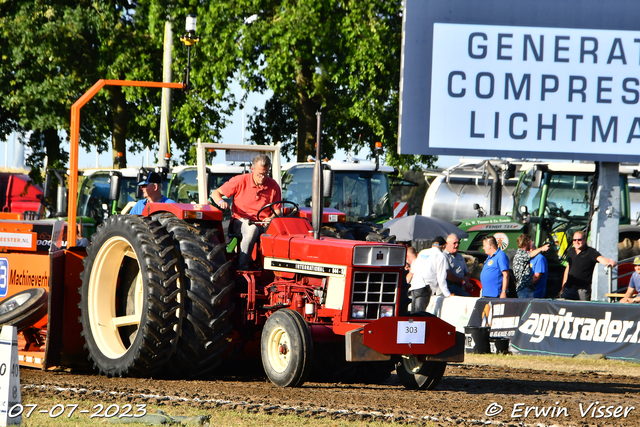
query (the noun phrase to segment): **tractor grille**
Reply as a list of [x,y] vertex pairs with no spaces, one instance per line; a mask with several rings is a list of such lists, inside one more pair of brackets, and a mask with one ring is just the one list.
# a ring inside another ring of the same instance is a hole
[[365,309],[365,319],[376,319],[380,318],[380,307],[391,305],[395,307],[399,274],[395,272],[354,272],[354,277],[352,295],[351,301],[352,305],[364,305]]

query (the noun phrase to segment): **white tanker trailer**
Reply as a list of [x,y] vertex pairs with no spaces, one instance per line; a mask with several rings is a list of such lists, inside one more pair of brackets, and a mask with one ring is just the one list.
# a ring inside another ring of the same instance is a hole
[[[478,162],[462,162],[457,165],[444,169],[428,169],[424,171],[425,178],[429,186],[424,199],[422,209],[422,215],[435,217],[451,221],[481,216],[490,212],[492,188],[490,174],[484,162],[490,162],[494,169],[502,170],[508,162],[500,160],[490,160]],[[521,163],[515,163],[515,177],[506,179],[499,177],[503,183],[500,207],[499,215],[508,215],[513,208],[513,194],[516,189]],[[640,223],[640,179],[629,176],[628,180],[631,224]],[[478,208],[473,207],[478,204]]]
[[[491,200],[492,186],[491,172],[487,164],[488,163],[502,175],[503,167],[508,167],[508,162],[500,160],[489,160],[474,163],[466,162],[444,169],[428,169],[424,172],[426,181],[430,183],[423,202],[422,215],[435,217],[451,221],[459,219],[481,216],[491,211]],[[508,178],[500,176],[499,178],[502,184],[500,207],[494,214],[505,215],[513,209],[513,193],[517,184],[517,178]]]

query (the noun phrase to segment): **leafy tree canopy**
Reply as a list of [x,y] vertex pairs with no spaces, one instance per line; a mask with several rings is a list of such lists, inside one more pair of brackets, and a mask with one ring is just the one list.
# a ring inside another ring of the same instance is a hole
[[324,156],[331,156],[339,149],[359,151],[367,145],[371,150],[376,141],[383,142],[389,163],[401,166],[412,166],[433,161],[427,156],[397,156],[397,131],[402,13],[402,2],[398,0],[239,0],[232,2],[213,2],[203,14],[207,23],[207,36],[217,33],[223,37],[225,48],[216,47],[220,69],[228,70],[229,75],[239,73],[243,86],[249,91],[265,92],[268,88],[274,93],[263,109],[256,111],[249,121],[253,141],[260,144],[282,141],[285,155],[304,161],[308,155],[315,155],[316,111],[322,111]]
[[[194,0],[0,0],[0,134],[16,129],[24,133],[31,131],[32,167],[41,169],[45,153],[51,166],[64,166],[68,155],[59,149],[61,131],[68,131],[70,106],[99,79],[161,80],[164,25],[169,15],[176,35],[181,34],[187,13],[197,13],[199,42],[192,56],[192,92],[173,91],[171,144],[187,153],[183,161],[193,161],[189,149],[198,137],[206,141],[220,141],[220,133],[232,113],[245,99],[236,99],[227,89],[237,77],[248,92],[274,92],[263,108],[249,119],[253,142],[261,144],[283,141],[285,155],[302,160],[315,153],[316,111],[322,111],[324,156],[331,156],[338,148],[356,152],[379,141],[384,144],[388,163],[408,167],[431,162],[429,157],[396,155],[402,2],[398,0],[249,0],[199,2]],[[110,149],[126,153],[125,141],[130,152],[138,152],[149,146],[155,152],[158,144],[160,90],[114,87],[103,91],[82,109],[81,143],[88,151],[97,146],[100,151]],[[181,81],[188,57],[178,37],[174,37],[174,81]]]

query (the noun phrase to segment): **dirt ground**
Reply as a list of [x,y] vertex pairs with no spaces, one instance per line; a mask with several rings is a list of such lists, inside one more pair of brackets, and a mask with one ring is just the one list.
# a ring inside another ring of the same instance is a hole
[[119,402],[173,405],[191,405],[205,410],[217,407],[266,414],[294,414],[314,418],[391,421],[416,425],[482,425],[635,426],[640,425],[640,377],[629,377],[591,372],[565,373],[465,363],[449,365],[441,384],[433,391],[407,391],[400,385],[394,373],[384,384],[305,383],[302,388],[284,389],[278,388],[259,375],[237,377],[233,375],[208,381],[174,381],[147,379],[109,378],[87,374],[63,372],[47,372],[21,368],[22,400],[24,405],[37,397],[50,397],[62,404],[76,404],[89,410],[92,402]]

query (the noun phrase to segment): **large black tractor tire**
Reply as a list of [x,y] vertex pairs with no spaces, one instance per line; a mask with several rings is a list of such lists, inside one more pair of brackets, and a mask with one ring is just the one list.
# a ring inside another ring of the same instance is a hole
[[308,324],[298,312],[288,309],[281,309],[269,316],[263,328],[260,345],[263,367],[269,379],[279,387],[297,387],[302,385],[308,378],[312,368],[313,360],[313,343]]
[[116,215],[108,218],[99,226],[88,247],[82,275],[81,300],[80,305],[83,334],[89,354],[89,359],[100,373],[109,376],[128,376],[151,377],[164,367],[175,350],[179,328],[177,313],[180,307],[178,282],[177,255],[170,236],[161,224],[148,218],[128,215]]
[[323,236],[349,240],[355,240],[353,233],[353,229],[345,226],[339,223],[335,224],[323,226],[320,231],[320,235]]
[[425,361],[424,356],[402,355],[400,360],[396,365],[396,373],[400,381],[406,389],[413,390],[432,390],[439,384],[444,374],[448,362],[436,361]]
[[395,243],[395,236],[389,234],[389,229],[384,227],[380,224],[369,222],[364,222],[362,223],[353,223],[352,227],[354,228],[356,239],[361,240],[374,242],[391,243]]
[[32,288],[17,293],[6,299],[0,305],[0,326],[8,325],[16,327],[18,332],[23,330],[34,324],[41,319],[47,314],[48,304],[48,294],[46,290],[42,288]]
[[319,233],[324,236],[333,237],[342,239],[388,243],[395,243],[395,236],[389,234],[389,229],[383,227],[379,224],[368,222],[352,222],[344,224],[324,225]]
[[220,364],[222,355],[229,343],[228,338],[232,331],[231,316],[234,306],[230,296],[234,284],[230,272],[231,261],[227,261],[225,255],[226,245],[219,240],[217,230],[198,227],[165,212],[154,217],[165,227],[172,237],[175,247],[179,248],[179,268],[181,272],[179,284],[184,299],[181,332],[176,351],[171,360],[169,370],[170,375],[187,378],[202,377],[214,370]]

